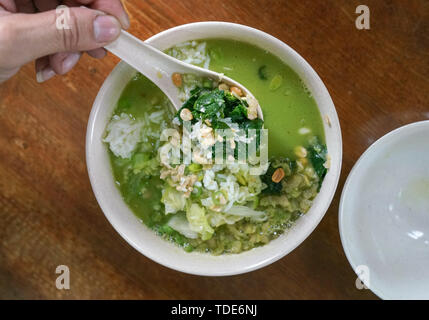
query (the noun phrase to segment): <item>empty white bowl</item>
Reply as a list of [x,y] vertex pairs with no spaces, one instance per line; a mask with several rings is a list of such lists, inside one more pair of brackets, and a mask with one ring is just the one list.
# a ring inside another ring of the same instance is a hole
[[391,132],[377,141],[363,154],[352,170],[344,187],[339,210],[339,224],[342,243],[347,257],[354,270],[370,283],[366,285],[382,299],[429,299],[429,121],[422,121],[405,126]]
[[241,25],[221,22],[200,22],[176,27],[160,33],[147,40],[149,44],[159,49],[164,50],[181,42],[195,39],[222,38],[234,39],[254,44],[276,55],[296,71],[313,95],[323,117],[327,116],[330,120],[330,127],[325,122],[325,131],[328,150],[332,160],[331,165],[320,192],[311,209],[306,215],[300,218],[292,229],[267,245],[240,254],[216,256],[194,252],[187,253],[172,243],[166,241],[149,229],[135,216],[122,199],[118,189],[116,188],[110,165],[107,149],[102,140],[106,125],[110,119],[122,91],[131,78],[135,75],[135,71],[125,63],[120,62],[105,81],[94,103],[88,125],[86,147],[87,166],[92,187],[99,204],[107,218],[124,239],[145,256],[167,267],[191,274],[218,276],[243,273],[263,267],[279,259],[289,253],[308,237],[321,220],[328,208],[335,193],[341,169],[342,153],[341,131],[336,111],[330,96],[322,81],[308,63],[291,48],[279,40],[261,31]]

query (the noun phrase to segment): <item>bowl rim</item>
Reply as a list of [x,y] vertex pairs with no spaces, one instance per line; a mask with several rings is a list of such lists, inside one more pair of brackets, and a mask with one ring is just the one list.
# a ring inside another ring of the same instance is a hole
[[[144,250],[133,241],[122,228],[113,221],[109,208],[104,205],[103,197],[107,197],[99,192],[98,186],[95,182],[95,176],[93,168],[93,162],[90,156],[90,150],[92,143],[92,133],[95,123],[100,95],[107,81],[112,78],[118,76],[126,64],[122,61],[119,62],[105,80],[97,95],[93,105],[88,123],[86,139],[86,154],[87,168],[92,188],[99,205],[107,219],[117,232],[134,248],[142,254],[152,260],[171,269],[190,274],[208,276],[224,276],[240,274],[256,270],[272,263],[280,259],[288,254],[298,247],[314,230],[319,224],[329,208],[331,204],[337,189],[341,172],[342,162],[342,134],[337,112],[331,97],[325,85],[316,72],[303,57],[298,54],[295,50],[280,40],[264,32],[254,28],[234,23],[215,21],[207,21],[203,22],[195,22],[177,26],[163,31],[149,38],[145,41],[154,41],[169,34],[203,26],[216,27],[227,27],[236,28],[243,32],[251,33],[273,43],[273,45],[278,47],[300,66],[317,85],[321,91],[326,104],[330,110],[330,119],[333,127],[338,128],[335,132],[335,143],[338,147],[337,154],[335,161],[336,166],[329,193],[323,200],[319,211],[311,225],[306,227],[306,232],[303,232],[297,241],[286,250],[274,252],[267,258],[258,260],[253,264],[236,268],[228,269],[217,271],[210,271],[192,268],[173,261],[162,261],[158,255]],[[321,115],[325,133],[328,129],[319,106],[319,101],[316,101]],[[222,257],[229,256],[241,256],[256,249],[254,249],[235,255],[222,255]],[[296,69],[291,67],[294,71],[298,73]],[[182,250],[184,254],[189,254]],[[269,244],[262,247],[270,246]]]
[[[354,273],[359,277],[358,273],[355,271],[358,265],[354,259],[350,248],[347,244],[345,232],[346,227],[344,226],[345,214],[345,206],[346,198],[353,180],[355,176],[357,176],[363,162],[374,152],[385,143],[391,142],[401,137],[403,133],[423,127],[429,127],[429,120],[423,120],[404,125],[385,134],[370,145],[359,158],[354,165],[349,174],[343,187],[341,195],[338,213],[338,223],[340,238],[344,252],[349,263],[352,268]],[[380,289],[374,287],[372,283],[369,289],[376,295],[383,300],[390,299],[388,294],[387,294]]]

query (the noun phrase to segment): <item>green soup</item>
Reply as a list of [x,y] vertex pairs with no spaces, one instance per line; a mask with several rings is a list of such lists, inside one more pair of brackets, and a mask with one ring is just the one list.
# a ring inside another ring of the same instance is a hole
[[[307,145],[310,136],[317,136],[324,142],[324,134],[323,125],[319,111],[315,102],[297,74],[277,57],[264,50],[249,44],[235,41],[218,39],[220,40],[207,40],[207,45],[211,58],[210,69],[220,72],[244,85],[247,89],[251,91],[258,100],[263,111],[265,126],[269,131],[269,152],[271,156],[285,156],[294,157],[293,150],[296,145]],[[311,130],[308,134],[300,135],[299,130],[304,127]]]
[[[278,58],[263,49],[242,42],[220,39],[203,40],[207,44],[205,49],[210,58],[210,69],[222,73],[246,86],[258,100],[264,115],[264,125],[269,131],[269,157],[296,159],[295,151],[297,146],[307,147],[312,139],[316,138],[324,145],[324,132],[321,116],[314,100],[296,73]],[[308,209],[317,192],[317,180],[307,178],[304,168],[298,172],[292,171],[284,188],[290,195],[288,209],[274,213],[263,223],[254,223],[244,219],[233,225],[225,225],[220,227],[209,241],[191,239],[165,226],[170,217],[164,213],[161,193],[163,186],[161,179],[157,176],[148,174],[148,161],[155,161],[157,151],[160,146],[159,137],[153,137],[149,134],[128,159],[116,156],[110,151],[110,158],[114,176],[125,201],[136,215],[148,226],[167,238],[182,246],[188,251],[196,249],[219,254],[224,252],[237,253],[266,243],[280,234],[295,220]],[[167,99],[160,89],[143,76],[138,73],[125,88],[114,111],[114,117],[125,113],[133,119],[144,119],[149,131],[158,132],[170,125],[174,115],[169,108]],[[162,110],[170,110],[159,116],[156,123],[149,120],[150,115]],[[270,202],[277,202],[275,198],[265,197],[262,202],[269,206]],[[177,57],[178,53],[172,48],[167,53]],[[241,237],[236,234],[246,234]]]

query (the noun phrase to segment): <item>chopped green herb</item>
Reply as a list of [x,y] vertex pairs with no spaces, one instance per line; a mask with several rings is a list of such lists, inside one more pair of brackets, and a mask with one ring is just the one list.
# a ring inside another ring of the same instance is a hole
[[277,183],[273,182],[272,177],[273,173],[277,169],[270,165],[270,166],[265,174],[266,175],[261,176],[261,178],[262,182],[266,184],[267,186],[262,192],[262,193],[267,194],[276,195],[280,194],[282,190],[282,186],[281,182]]
[[202,165],[197,163],[192,163],[187,166],[187,170],[191,173],[195,173],[198,172],[202,170]]
[[327,149],[326,145],[320,143],[318,139],[314,139],[311,144],[308,150],[309,155],[308,156],[313,167],[315,171],[319,178],[319,191],[320,189],[323,181],[327,173],[327,169],[325,166],[325,164],[327,160]]
[[283,81],[283,77],[282,76],[278,74],[271,80],[270,85],[270,90],[273,91],[274,91],[281,87]]
[[239,99],[230,93],[216,88],[211,90],[206,88],[197,87],[190,91],[191,96],[183,105],[177,114],[177,115],[180,120],[180,111],[184,108],[189,109],[192,113],[194,118],[193,122],[200,120],[208,120],[211,122],[214,129],[226,129],[230,127],[219,119],[230,118],[234,122],[240,124],[248,121],[247,116],[247,102]]
[[267,80],[268,78],[268,76],[266,70],[267,69],[266,65],[261,66],[258,70],[258,75],[261,80]]

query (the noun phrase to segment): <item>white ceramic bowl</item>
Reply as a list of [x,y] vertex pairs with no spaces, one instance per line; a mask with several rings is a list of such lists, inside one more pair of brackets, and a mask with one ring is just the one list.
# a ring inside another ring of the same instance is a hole
[[339,210],[339,224],[342,243],[347,257],[354,270],[364,279],[369,280],[368,287],[382,299],[429,299],[429,139],[429,120],[405,126],[391,132],[374,143],[360,158],[351,172],[344,187]]
[[216,256],[198,253],[186,253],[180,248],[162,239],[140,222],[123,201],[115,185],[111,170],[106,146],[101,142],[106,125],[110,119],[119,97],[125,86],[136,72],[126,64],[121,61],[104,82],[93,105],[88,125],[86,147],[87,166],[92,187],[99,204],[107,218],[116,230],[136,249],[149,258],[167,267],[191,274],[217,276],[230,275],[248,272],[265,266],[283,257],[304,241],[319,223],[330,205],[338,183],[341,167],[342,151],[341,131],[335,107],[327,90],[320,78],[307,62],[291,48],[279,40],[261,31],[241,25],[221,22],[201,22],[179,26],[162,32],[148,39],[146,42],[159,49],[164,50],[181,42],[195,39],[222,38],[234,39],[254,44],[276,55],[296,71],[314,96],[323,117],[328,116],[332,126],[325,125],[325,130],[328,149],[332,159],[331,166],[321,189],[310,211],[298,221],[292,229],[267,245],[240,254]]

